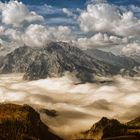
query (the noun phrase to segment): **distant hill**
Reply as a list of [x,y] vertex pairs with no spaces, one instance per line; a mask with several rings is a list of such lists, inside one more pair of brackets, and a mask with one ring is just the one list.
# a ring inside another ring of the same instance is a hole
[[124,76],[133,76],[140,75],[140,71],[139,73],[140,70],[139,68],[140,66],[140,57],[136,56],[138,57],[135,56],[131,57],[132,56],[128,57],[119,55],[114,55],[113,53],[109,52],[105,52],[101,50],[95,49],[89,49],[85,50],[85,52],[86,53],[90,56],[105,63],[107,63],[113,66],[117,66],[120,70],[120,74],[122,74]]
[[133,59],[130,57],[121,56],[117,55],[119,56],[112,54],[114,53],[109,52],[105,52],[101,50],[95,49],[96,50],[89,49],[85,51],[86,53],[92,57],[102,61],[108,63],[112,65],[116,65],[121,68],[130,69],[134,68],[136,66],[140,66],[140,61],[138,62],[134,60],[136,59]]

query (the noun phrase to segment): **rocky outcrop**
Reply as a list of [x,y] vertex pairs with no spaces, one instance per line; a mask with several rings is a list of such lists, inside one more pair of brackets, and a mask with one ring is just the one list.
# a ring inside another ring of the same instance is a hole
[[49,128],[41,122],[39,114],[32,108],[30,106],[26,105],[22,106],[13,104],[0,104],[0,140],[61,140],[61,138],[60,138],[49,131]]
[[100,120],[100,121],[93,125],[88,131],[84,132],[85,137],[83,138],[87,139],[87,138],[89,139],[100,140],[104,138],[119,136],[124,135],[126,132],[126,126],[122,124],[118,121],[114,119],[112,119],[110,120],[104,117]]
[[87,131],[80,134],[78,135],[81,137],[77,139],[80,139],[85,140],[89,139],[96,140],[139,140],[140,138],[140,121],[139,117],[125,124],[120,123],[118,120],[113,119],[109,119],[105,117],[103,117],[100,121],[96,123]]
[[57,117],[58,115],[56,111],[54,110],[42,109],[40,109],[39,112],[47,115],[50,117]]
[[140,116],[136,118],[135,119],[128,122],[127,124],[128,126],[139,127],[140,129]]

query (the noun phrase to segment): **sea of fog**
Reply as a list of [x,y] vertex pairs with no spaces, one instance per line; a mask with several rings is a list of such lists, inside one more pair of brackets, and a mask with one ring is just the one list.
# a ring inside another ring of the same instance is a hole
[[112,80],[113,82],[101,84],[99,83],[92,83],[76,84],[77,80],[68,75],[61,78],[50,78],[41,80],[33,81],[24,81],[22,78],[23,74],[9,74],[7,75],[0,75],[0,102],[5,103],[9,102],[21,104],[29,104],[37,110],[42,108],[47,109],[53,110],[52,109],[57,111],[58,116],[54,117],[50,117],[42,113],[41,116],[42,121],[48,125],[54,132],[62,136],[69,135],[77,132],[86,130],[90,128],[93,124],[104,116],[111,118],[116,118],[123,122],[126,122],[140,115],[140,77],[134,78],[123,78],[120,76],[113,77]]

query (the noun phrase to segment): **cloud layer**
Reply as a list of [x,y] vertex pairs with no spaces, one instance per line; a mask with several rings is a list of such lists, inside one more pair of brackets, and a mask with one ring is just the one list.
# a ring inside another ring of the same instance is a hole
[[133,12],[131,11],[122,11],[122,9],[116,6],[108,4],[101,3],[99,4],[90,4],[87,6],[87,10],[82,12],[79,18],[80,25],[81,29],[85,32],[103,32],[123,36],[139,36],[140,34],[140,20],[134,16]]
[[139,55],[140,53],[140,44],[135,42],[133,43],[131,43],[127,45],[124,47],[123,46],[122,53],[123,54],[128,56],[135,55]]
[[22,24],[22,23],[26,22],[30,23],[38,21],[43,21],[44,19],[43,17],[38,15],[34,12],[32,11],[30,12],[26,6],[21,2],[13,1],[8,2],[10,3],[5,4],[1,3],[1,7],[0,5],[2,12],[1,10],[2,20],[1,18],[2,22],[3,23],[7,24],[10,25],[8,24],[15,26],[21,26]]
[[88,83],[82,84],[75,84],[75,79],[68,74],[61,78],[49,78],[44,80],[30,81],[22,81],[22,75],[14,74],[10,75],[0,75],[0,102],[8,102],[24,104],[29,104],[38,109],[42,108],[53,109],[57,111],[58,117],[54,118],[50,118],[44,114],[41,115],[43,120],[56,132],[60,135],[66,135],[81,131],[86,130],[95,122],[99,120],[101,117],[105,116],[111,118],[117,118],[124,122],[132,119],[138,116],[140,112],[140,100],[139,102],[140,94],[139,95],[140,88],[139,86],[140,82],[140,78],[135,79],[133,78],[123,78],[118,76],[113,78],[114,83],[110,84],[92,84]]
[[121,37],[123,38],[116,36],[110,35],[110,36],[106,33],[98,33],[90,37],[88,37],[78,38],[77,42],[76,42],[78,46],[84,49],[91,48],[108,47],[112,46],[111,47],[124,44],[124,45],[128,43],[129,41],[130,40],[126,37]]
[[78,18],[80,29],[88,35],[86,36],[78,39],[78,44],[83,48],[89,48],[108,47],[118,47],[121,53],[128,56],[129,53],[129,55],[134,54],[134,52],[138,52],[140,44],[140,18],[139,16],[140,12],[139,7],[133,5],[129,6],[119,6],[107,3],[107,1],[97,1],[93,0],[88,3],[87,6],[86,10],[83,10]]

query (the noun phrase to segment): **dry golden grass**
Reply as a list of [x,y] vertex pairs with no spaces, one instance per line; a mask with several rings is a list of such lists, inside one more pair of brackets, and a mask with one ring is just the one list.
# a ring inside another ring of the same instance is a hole
[[13,104],[15,105],[11,104],[0,104],[0,121],[11,120],[25,120],[28,114],[28,112],[27,111],[23,111],[22,107],[19,105],[17,105]]
[[30,106],[26,105],[22,106],[13,104],[0,104],[0,140],[59,140],[61,139],[50,132],[49,131],[47,126],[46,126],[41,122],[39,114],[32,108]]

